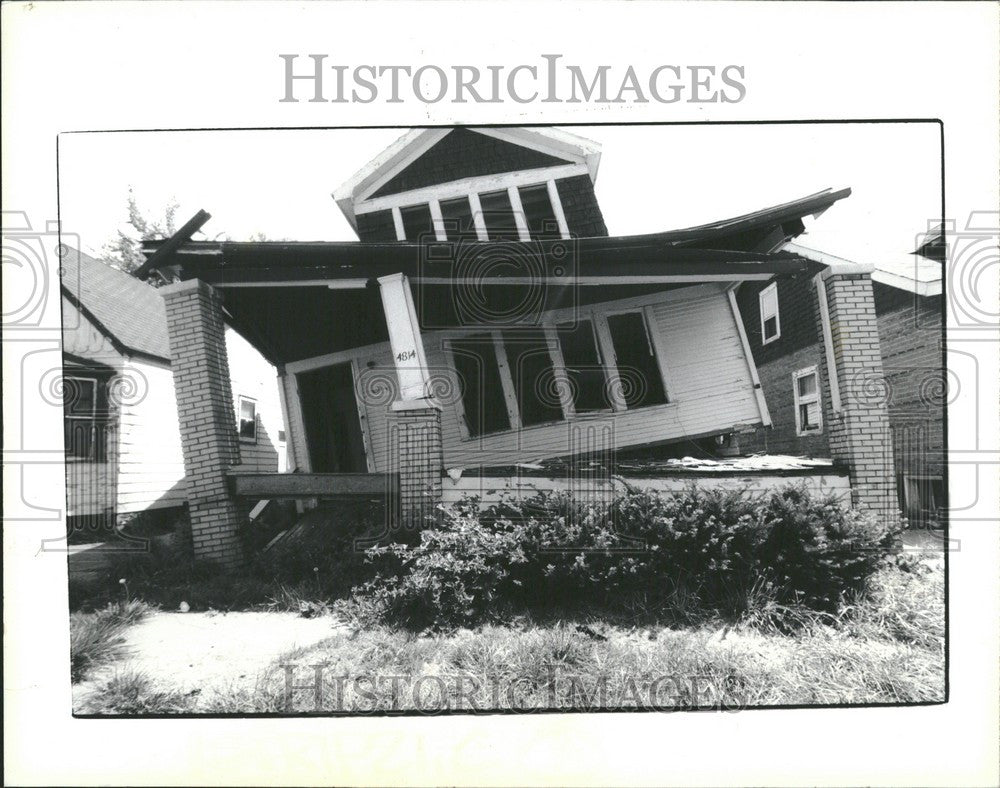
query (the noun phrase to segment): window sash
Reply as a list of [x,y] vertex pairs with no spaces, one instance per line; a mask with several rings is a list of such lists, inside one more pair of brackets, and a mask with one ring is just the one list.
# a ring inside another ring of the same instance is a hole
[[[549,359],[562,409],[562,418],[524,424],[510,351],[518,346],[515,336],[509,344],[500,330],[484,330],[478,334],[484,353],[491,352],[490,363],[495,362],[500,384],[498,389],[506,409],[507,425],[499,429],[471,430],[464,396],[455,399],[464,440],[500,434],[524,428],[539,427],[568,421],[584,414],[635,411],[650,407],[662,407],[671,403],[666,381],[664,349],[655,332],[648,309],[640,307],[605,313],[597,310],[584,312],[576,319],[576,325],[589,322],[595,360],[593,364],[566,360],[562,336],[567,322],[547,321],[536,329],[545,336],[549,352]],[[608,317],[635,313],[641,317],[660,378],[664,401],[628,406],[619,386],[607,385],[619,374],[611,333],[607,321]],[[573,380],[573,372],[579,368],[594,374],[600,373],[605,406],[598,409],[589,408],[578,410],[579,399],[575,399],[565,383]],[[444,346],[451,356],[452,367],[455,372],[454,384],[459,385],[459,366],[456,361],[455,346],[463,344],[466,339],[446,339]],[[478,413],[484,408],[481,401],[474,410]]]
[[[822,433],[823,423],[818,372],[818,368],[814,366],[793,372],[793,397],[794,401],[796,432],[798,436]],[[804,394],[800,392],[804,390],[803,381],[813,378],[812,392]]]
[[[772,283],[759,292],[759,308],[762,344],[766,344],[779,338],[781,334],[777,283]],[[769,320],[774,320],[774,334],[768,335],[767,326]]]
[[[257,443],[257,402],[251,398],[240,395],[238,397],[238,418],[237,429],[239,440],[245,443]],[[247,428],[243,425],[249,425]]]

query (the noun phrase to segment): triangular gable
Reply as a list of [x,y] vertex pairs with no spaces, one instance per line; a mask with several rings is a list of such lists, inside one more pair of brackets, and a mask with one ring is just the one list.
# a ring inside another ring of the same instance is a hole
[[[356,228],[355,207],[377,197],[464,179],[556,166],[576,165],[595,182],[601,155],[599,145],[582,137],[551,127],[530,128],[520,127],[457,127],[412,129],[363,167],[332,195],[351,225]],[[460,162],[471,169],[467,172],[443,172],[442,165]]]
[[379,197],[456,180],[575,163],[568,159],[558,157],[463,128],[458,128],[450,132],[376,191],[371,197]]

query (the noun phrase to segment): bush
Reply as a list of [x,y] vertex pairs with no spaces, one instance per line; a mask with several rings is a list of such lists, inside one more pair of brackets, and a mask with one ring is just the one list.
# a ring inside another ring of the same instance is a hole
[[574,502],[567,494],[543,494],[524,501],[507,500],[480,510],[474,498],[444,512],[440,523],[422,532],[419,545],[396,544],[368,551],[378,573],[375,579],[354,588],[357,606],[373,617],[417,628],[464,626],[501,619],[514,612],[542,608],[566,610],[588,606],[623,609],[629,600],[644,599],[644,608],[663,610],[683,600],[685,607],[697,606],[704,615],[740,616],[769,603],[776,609],[834,611],[849,597],[860,594],[889,551],[897,534],[871,514],[845,508],[833,498],[814,496],[794,485],[761,497],[738,491],[688,489],[672,495],[630,491],[603,505]]

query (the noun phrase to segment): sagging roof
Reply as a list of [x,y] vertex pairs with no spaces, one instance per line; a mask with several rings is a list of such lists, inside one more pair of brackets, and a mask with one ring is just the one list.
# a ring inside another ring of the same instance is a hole
[[[691,248],[675,245],[656,236],[625,236],[562,240],[473,242],[465,241],[418,243],[395,242],[381,243],[341,242],[296,243],[282,242],[188,242],[175,253],[172,262],[181,266],[181,278],[199,278],[214,284],[325,281],[351,280],[359,287],[379,277],[401,272],[416,280],[451,280],[470,277],[485,283],[512,284],[524,279],[561,279],[583,283],[593,279],[647,281],[660,277],[685,277],[695,281],[716,278],[737,279],[818,271],[822,266],[790,252],[769,253]],[[143,249],[152,252],[163,242],[146,242]]]
[[155,288],[76,249],[67,247],[67,252],[61,259],[61,290],[76,307],[80,309],[122,350],[142,354],[166,361],[171,359],[166,324],[165,304]]

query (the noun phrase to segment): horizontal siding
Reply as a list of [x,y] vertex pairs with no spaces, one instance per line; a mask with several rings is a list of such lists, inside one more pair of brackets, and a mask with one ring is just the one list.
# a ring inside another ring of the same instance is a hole
[[117,508],[119,513],[137,512],[149,508],[182,505],[186,500],[184,485],[184,470],[173,378],[171,369],[131,360],[123,374],[133,373],[143,386],[143,393],[132,400],[126,399],[122,404],[119,423]]
[[284,444],[278,440],[278,433],[285,429],[280,404],[276,371],[246,340],[232,329],[226,328],[226,343],[233,397],[234,419],[238,416],[238,400],[241,395],[253,399],[257,404],[257,443],[240,442],[240,469],[262,472],[276,472],[285,468],[278,465],[284,456]]
[[[570,422],[537,426],[471,440],[463,439],[459,412],[456,406],[457,384],[440,336],[431,332],[424,337],[427,361],[433,376],[448,381],[441,391],[443,452],[446,467],[478,467],[559,456],[576,452],[588,436],[600,436],[601,445],[617,449],[730,430],[734,426],[761,422],[742,346],[726,294],[721,288],[710,286],[671,291],[652,309],[654,330],[664,351],[670,404],[621,413],[582,417]],[[395,386],[392,359],[388,344],[373,347],[357,357],[362,376],[358,385],[378,471],[393,471],[389,411]],[[613,312],[616,301],[604,306]]]

